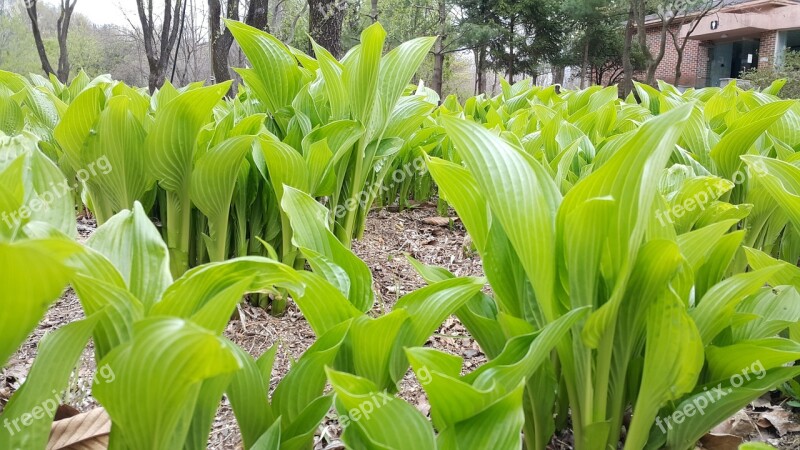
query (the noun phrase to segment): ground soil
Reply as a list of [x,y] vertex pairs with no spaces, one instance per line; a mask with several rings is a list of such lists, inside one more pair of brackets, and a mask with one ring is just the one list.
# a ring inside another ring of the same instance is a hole
[[[400,297],[425,285],[424,281],[414,270],[406,259],[407,254],[425,263],[444,267],[458,276],[483,276],[482,266],[479,258],[471,249],[469,238],[459,220],[452,214],[452,220],[439,220],[434,205],[422,205],[402,212],[373,211],[369,216],[364,238],[353,244],[353,250],[372,269],[376,298],[375,315],[389,311]],[[315,336],[297,308],[291,303],[284,317],[274,318],[262,309],[242,303],[238,317],[230,322],[224,335],[253,355],[258,356],[275,344],[279,346],[272,379],[273,386],[286,374],[291,364],[313,343]],[[73,290],[68,289],[59,301],[54,304],[38,327],[0,373],[0,411],[13,393],[24,381],[36,354],[37,344],[46,333],[84,316]],[[779,448],[800,449],[800,436],[789,426],[783,430],[792,429],[779,436],[779,430],[763,414],[778,422],[775,411],[790,424],[797,419],[788,406],[784,409],[780,398],[763,400],[760,407],[752,405],[738,415],[716,433],[725,436],[742,436],[747,439],[766,441]],[[464,371],[471,371],[487,360],[479,347],[456,318],[448,318],[426,345],[461,356],[464,360]],[[91,346],[84,353],[65,402],[82,412],[97,406],[89,391],[95,366]],[[223,399],[209,439],[209,449],[222,450],[242,448],[236,421],[228,403]],[[331,414],[319,429],[314,449],[344,449],[338,438],[341,431]],[[400,396],[414,405],[425,414],[429,414],[430,407],[423,391],[410,374],[402,381]],[[566,432],[551,443],[553,449],[571,449],[571,436]],[[724,438],[709,440],[706,448],[717,450],[737,447]],[[92,220],[82,219],[78,224],[82,241],[94,230]]]

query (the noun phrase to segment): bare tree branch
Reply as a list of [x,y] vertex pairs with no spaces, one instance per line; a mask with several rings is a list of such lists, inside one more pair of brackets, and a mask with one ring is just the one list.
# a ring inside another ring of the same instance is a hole
[[[164,15],[162,19],[160,32],[156,34],[156,24],[153,17],[153,6],[154,0],[136,0],[149,69],[148,85],[151,93],[163,85],[173,49],[179,33],[183,14],[183,0],[175,0],[174,6],[172,0],[164,0]],[[158,52],[155,51],[158,45]],[[158,41],[155,39],[159,36]]]

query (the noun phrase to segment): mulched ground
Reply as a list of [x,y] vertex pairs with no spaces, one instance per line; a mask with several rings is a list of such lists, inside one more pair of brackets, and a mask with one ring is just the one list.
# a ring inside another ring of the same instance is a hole
[[[425,263],[444,267],[458,276],[483,276],[480,258],[470,249],[471,243],[459,220],[440,220],[433,205],[422,205],[402,212],[373,211],[369,216],[364,239],[354,243],[353,250],[372,270],[376,295],[375,315],[389,311],[400,297],[425,285],[424,281],[412,268],[404,255],[408,254]],[[315,336],[295,305],[290,305],[284,317],[274,318],[261,309],[243,303],[240,309],[240,318],[231,321],[225,332],[226,337],[257,357],[273,345],[279,346],[272,379],[273,386],[286,374],[290,366],[314,341]],[[735,449],[742,438],[765,441],[782,449],[800,449],[800,427],[790,407],[783,405],[780,399],[763,398],[716,429],[715,434],[705,440],[704,447],[710,450]],[[82,309],[71,288],[50,310],[39,326],[0,373],[0,412],[10,396],[23,382],[36,354],[36,345],[45,333],[82,317]],[[479,348],[457,319],[449,318],[426,345],[461,356],[465,362],[465,371],[471,371],[487,360]],[[97,406],[89,391],[95,364],[91,347],[84,352],[80,367],[72,383],[67,402],[82,412]],[[223,400],[209,439],[209,450],[241,449],[240,437],[234,416],[227,402]],[[314,448],[328,450],[345,448],[337,438],[341,431],[332,415],[321,425]],[[411,374],[402,381],[400,396],[426,414],[431,411],[426,396]],[[85,239],[96,227],[90,219],[79,222],[80,239]],[[571,449],[569,433],[553,441],[551,449]]]

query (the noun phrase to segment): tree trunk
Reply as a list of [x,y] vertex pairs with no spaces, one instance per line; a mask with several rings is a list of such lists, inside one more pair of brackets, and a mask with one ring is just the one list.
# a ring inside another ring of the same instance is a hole
[[150,73],[148,79],[148,87],[150,92],[153,93],[163,85],[165,81],[165,75],[163,71],[158,67],[150,67]]
[[629,11],[623,50],[622,60],[623,60],[624,79],[622,87],[624,97],[633,91],[633,77],[632,50],[634,31],[634,8],[631,4]]
[[553,84],[559,85],[563,85],[564,81],[565,74],[565,70],[563,66],[553,66],[552,69],[553,80]]
[[[209,14],[209,22],[211,53],[211,64],[215,82],[220,83],[231,79],[228,61],[228,58],[233,41],[233,37],[230,31],[226,27],[223,31],[221,24],[222,10],[221,4],[219,0],[208,0]],[[238,20],[238,0],[227,0],[227,6],[226,17],[233,20]]]
[[511,37],[508,44],[508,68],[507,77],[509,83],[514,84],[514,75],[516,75],[515,70],[516,57],[514,54],[514,30],[516,27],[516,16],[511,16],[509,23],[508,29]]
[[[211,64],[215,82],[220,83],[231,79],[229,59],[230,51],[234,41],[232,34],[227,28],[223,28],[221,24],[222,10],[220,0],[208,0],[211,54]],[[268,25],[268,14],[269,4],[268,0],[250,0],[245,17],[246,24],[263,31],[267,31]],[[225,18],[232,20],[239,20],[238,0],[227,0]],[[232,85],[228,95],[233,95],[236,86]]]
[[668,29],[671,25],[670,21],[664,21],[659,36],[660,41],[659,42],[658,53],[654,57],[649,51],[645,54],[648,56],[647,63],[647,76],[646,80],[647,84],[654,86],[656,83],[656,72],[665,54],[667,35]]
[[434,51],[433,85],[433,89],[443,98],[443,70],[445,54],[444,53],[444,42],[446,30],[446,16],[447,16],[445,0],[438,0],[438,10],[439,36],[435,44]]
[[443,96],[443,76],[444,54],[442,50],[442,39],[440,36],[435,43],[434,50],[433,83],[432,89],[437,92],[440,96]]
[[[184,2],[180,20],[181,20],[177,43],[176,42],[175,56],[173,60],[172,72],[170,78],[170,83],[174,84],[174,80],[177,69],[178,63],[178,56],[180,52],[181,45],[184,35],[185,24],[186,18],[186,10],[190,0]],[[188,62],[188,54],[187,56],[187,64]]]
[[172,51],[176,42],[182,20],[182,5],[184,0],[176,0],[173,12],[173,5],[172,0],[165,0],[160,33],[156,40],[155,25],[153,11],[153,0],[136,0],[137,10],[142,28],[142,33],[149,70],[148,85],[151,93],[162,86],[165,80],[165,75],[171,59]]
[[57,24],[57,36],[59,47],[58,77],[61,82],[66,83],[69,78],[70,71],[69,54],[67,44],[69,28],[73,11],[75,7],[77,0],[62,0],[60,15]]
[[581,71],[581,75],[580,88],[583,89],[586,87],[586,83],[587,79],[590,79],[588,72],[589,64],[589,52],[590,44],[588,34],[585,37],[585,42],[583,51],[583,55]]
[[647,0],[631,0],[634,21],[636,25],[636,32],[639,49],[645,57],[645,62],[646,84],[655,85],[655,73],[664,55],[666,42],[666,35],[674,17],[669,18],[663,17],[662,26],[660,35],[659,52],[657,56],[653,56],[647,43],[646,21],[647,13]]
[[476,70],[476,77],[475,94],[479,95],[486,92],[487,88],[487,83],[485,71],[486,57],[486,47],[481,47],[474,50],[475,54]]
[[308,0],[309,12],[309,34],[313,40],[326,49],[337,59],[342,56],[341,38],[344,15],[346,7],[346,2],[339,3],[339,0]]
[[[303,6],[300,12],[295,15],[292,21],[292,24],[290,28],[289,35],[284,38],[283,41],[285,44],[289,45],[293,42],[298,23],[301,18],[305,13],[308,8],[308,3],[303,3]],[[280,23],[279,21],[274,23]]]
[[248,7],[245,23],[260,30],[269,31],[268,20],[269,0],[250,0]]
[[681,48],[677,52],[676,66],[675,73],[675,78],[674,82],[676,86],[679,85],[682,74],[681,68],[684,55],[684,49],[681,45]]
[[379,18],[378,0],[371,0],[371,11],[370,16],[373,23],[374,23],[378,22]]
[[[689,39],[693,34],[701,23],[702,19],[706,17],[714,11],[722,7],[724,0],[714,0],[706,4],[706,8],[694,16],[692,20],[689,24],[688,30],[683,37],[681,42],[679,43],[681,31],[686,23],[681,23],[676,31],[670,29],[669,32],[674,46],[676,50],[677,56],[675,75],[675,84],[678,85],[683,73],[681,69],[685,48]],[[695,86],[697,82],[696,73],[695,75]],[[686,12],[684,12],[684,19],[686,16]]]
[[26,3],[28,16],[30,17],[32,32],[42,68],[46,75],[53,74],[57,73],[54,71],[47,55],[46,49],[44,45],[39,27],[37,7],[37,0],[32,0]]

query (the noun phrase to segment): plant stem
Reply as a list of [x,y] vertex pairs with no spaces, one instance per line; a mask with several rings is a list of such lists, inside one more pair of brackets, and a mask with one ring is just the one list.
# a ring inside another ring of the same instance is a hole
[[171,268],[173,277],[177,279],[188,270],[188,262],[189,244],[191,236],[191,202],[189,198],[189,190],[187,186],[181,193],[167,192],[167,224],[168,246],[170,250]]
[[[350,186],[350,195],[346,202],[358,205],[358,198],[365,183],[363,174],[362,174],[365,155],[366,145],[365,139],[363,136],[359,141],[355,158],[355,166],[353,171],[352,182]],[[360,207],[356,206],[353,210],[348,209],[346,214],[345,221],[340,240],[347,248],[350,248],[354,233],[354,229],[356,218],[359,214]]]
[[209,233],[211,244],[208,249],[209,257],[211,262],[218,262],[226,260],[228,245],[228,225],[229,219],[228,214],[222,214],[214,218],[213,218],[208,221]]

